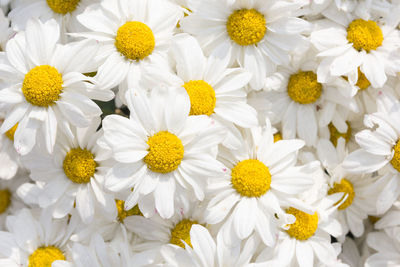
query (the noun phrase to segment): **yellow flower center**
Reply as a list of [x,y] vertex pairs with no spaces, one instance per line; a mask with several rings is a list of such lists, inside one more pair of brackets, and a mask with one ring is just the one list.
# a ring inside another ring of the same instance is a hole
[[186,90],[189,96],[191,104],[190,115],[206,115],[210,116],[214,111],[215,106],[216,102],[215,92],[212,86],[211,86],[206,82],[202,80],[192,81],[186,82],[183,86]]
[[81,0],[46,0],[49,7],[56,13],[62,14],[64,15],[68,13],[73,12],[77,7],[80,1]]
[[140,210],[138,206],[139,205],[136,205],[132,208],[128,210],[126,210],[124,209],[125,201],[121,200],[115,200],[117,209],[118,211],[118,218],[120,222],[123,222],[125,218],[130,216],[137,215],[141,216],[143,215]]
[[349,25],[347,29],[347,38],[350,43],[353,43],[353,47],[357,50],[360,51],[363,49],[368,52],[376,49],[382,44],[383,40],[383,34],[380,28],[375,21],[368,20],[368,21],[361,19],[357,19],[352,21]]
[[168,173],[177,169],[181,162],[183,158],[184,154],[184,149],[183,145],[181,141],[177,136],[166,131],[161,131],[149,138],[147,142],[149,146],[148,153],[144,159],[144,161],[147,165],[150,170],[154,172],[164,173]]
[[241,9],[233,12],[229,17],[226,25],[228,34],[233,41],[240,45],[244,46],[256,44],[261,41],[264,37],[267,31],[266,22],[264,15],[254,9]]
[[310,71],[301,71],[297,73],[292,75],[291,76],[288,83],[287,90],[289,97],[294,101],[301,104],[309,104],[313,103],[319,99],[321,95],[322,91],[322,86],[317,80],[317,76],[314,72]]
[[381,219],[380,217],[369,215],[368,218],[371,223],[374,224]]
[[57,69],[51,66],[47,65],[40,65],[42,66],[37,66],[29,71],[25,76],[22,86],[22,91],[27,101],[33,105],[44,107],[54,104],[60,97],[62,91],[62,87],[63,83],[62,76]]
[[282,140],[283,138],[281,134],[282,133],[277,132],[279,133],[274,134],[273,138],[274,136],[274,142],[276,142]]
[[94,175],[97,164],[94,159],[94,156],[88,149],[75,148],[70,150],[67,154],[64,159],[63,166],[64,172],[69,179],[75,183],[80,183],[78,184],[86,183],[90,182],[91,177]]
[[362,91],[368,88],[371,84],[369,80],[366,77],[364,73],[360,71],[360,68],[358,68],[358,79],[356,84],[359,88],[359,92],[360,90]]
[[313,236],[316,231],[318,227],[318,216],[317,212],[311,215],[300,210],[290,207],[286,212],[287,214],[291,214],[295,216],[296,217],[296,221],[292,224],[290,224],[290,228],[286,231],[290,236],[299,240],[306,240]]
[[331,123],[328,126],[330,134],[330,140],[335,147],[337,146],[337,142],[340,137],[344,138],[347,143],[350,140],[352,132],[349,122],[346,122],[348,127],[346,133],[340,133],[335,126]]
[[237,192],[243,196],[250,197],[259,197],[265,194],[269,190],[271,182],[271,175],[268,168],[265,164],[258,160],[248,159],[240,162],[232,169],[231,176],[231,182],[233,187]]
[[344,178],[343,178],[340,183],[334,183],[334,186],[328,190],[328,194],[330,195],[335,193],[342,192],[344,193],[343,197],[338,202],[338,203],[342,201],[346,195],[348,195],[347,199],[337,208],[341,210],[345,209],[351,205],[353,201],[355,194],[353,186],[351,182]]
[[399,139],[394,147],[393,146],[394,153],[393,157],[390,162],[395,169],[400,172],[400,141]]
[[14,141],[15,130],[16,132],[18,125],[18,123],[16,124],[5,133],[6,136],[12,141]]
[[126,23],[119,28],[115,40],[115,45],[118,51],[127,58],[133,60],[141,60],[145,58],[150,55],[153,51],[155,47],[155,38],[151,29],[145,24],[141,22],[136,21],[132,21]]
[[185,248],[185,246],[182,240],[186,242],[186,244],[187,244],[192,247],[191,241],[190,238],[190,232],[192,225],[197,224],[198,224],[198,222],[187,219],[183,219],[177,224],[171,232],[171,236],[170,243],[179,246],[183,248]]
[[3,214],[8,208],[11,202],[11,194],[9,190],[5,189],[4,190],[0,190],[0,214]]
[[41,247],[35,250],[29,257],[29,262],[28,267],[51,267],[53,262],[59,260],[64,260],[66,259],[64,255],[60,249],[54,246],[49,246],[45,247]]

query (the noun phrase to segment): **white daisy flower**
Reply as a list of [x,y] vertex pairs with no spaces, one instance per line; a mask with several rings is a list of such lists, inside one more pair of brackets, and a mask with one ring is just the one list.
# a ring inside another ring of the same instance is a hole
[[216,126],[215,121],[206,116],[188,116],[190,112],[190,104],[189,97],[183,88],[154,88],[149,98],[141,91],[128,91],[126,95],[129,109],[131,113],[129,119],[121,116],[111,115],[106,117],[103,121],[104,137],[113,152],[113,156],[118,163],[113,166],[107,175],[105,184],[108,189],[116,192],[134,188],[125,203],[125,208],[130,209],[138,203],[141,211],[147,218],[157,212],[164,218],[169,218],[176,212],[174,207],[177,202],[187,202],[194,197],[199,200],[204,200],[204,189],[207,178],[216,176],[222,173],[222,165],[215,159],[214,150],[224,136],[224,129]]
[[94,81],[82,74],[91,71],[93,57],[96,52],[96,44],[91,42],[79,42],[62,45],[58,43],[60,35],[58,24],[52,19],[44,24],[37,20],[29,20],[26,32],[20,32],[7,44],[6,51],[7,62],[0,65],[0,76],[7,83],[6,87],[0,90],[0,106],[7,105],[5,120],[0,129],[1,133],[4,133],[19,123],[14,136],[14,147],[18,153],[24,155],[30,152],[35,145],[37,139],[43,141],[48,152],[52,152],[57,137],[57,128],[70,135],[70,124],[80,127],[87,127],[92,119],[100,115],[102,110],[90,99],[107,100],[113,97],[113,92],[99,89],[93,84],[86,81]]
[[[56,147],[53,155],[45,155],[41,150],[36,150],[27,156],[23,158],[23,163],[30,171],[30,177],[37,182],[36,187],[40,187],[40,194],[37,201],[40,207],[44,208],[51,207],[54,218],[62,218],[70,213],[75,206],[80,217],[85,224],[90,223],[95,215],[95,209],[100,208],[101,212],[112,213],[115,209],[115,204],[114,197],[103,189],[104,177],[109,168],[107,160],[109,156],[109,152],[97,145],[96,141],[103,134],[102,131],[95,132],[100,123],[100,119],[96,119],[88,128],[74,128],[73,131],[74,138],[69,138],[65,136],[59,136],[59,141],[56,145]],[[32,184],[25,184],[19,191],[21,198],[32,198],[30,192],[39,190],[32,189]]]
[[41,266],[45,267],[58,266],[72,267],[72,259],[70,256],[70,246],[69,237],[74,230],[78,225],[79,221],[68,220],[68,218],[53,220],[48,210],[34,210],[22,209],[14,215],[7,217],[7,231],[0,232],[0,243],[2,248],[0,251],[0,265],[17,267],[22,266]]
[[146,68],[150,63],[159,66],[158,72],[164,71],[168,66],[167,52],[169,47],[169,43],[179,19],[183,14],[178,6],[163,0],[132,1],[128,0],[104,0],[99,4],[95,4],[86,9],[84,13],[78,16],[79,22],[92,32],[79,33],[75,35],[98,41],[103,46],[98,57],[105,60],[99,68],[96,77],[103,88],[112,88],[120,84],[127,77],[131,77],[136,84],[132,85],[136,88],[139,84],[143,73],[146,73]]
[[348,76],[350,83],[355,84],[358,79],[358,75],[359,71],[364,74],[374,88],[378,88],[383,86],[387,79],[387,75],[394,76],[399,69],[399,58],[396,52],[400,46],[400,39],[399,32],[396,28],[398,24],[398,14],[400,6],[393,6],[391,12],[382,18],[374,17],[373,14],[366,14],[361,17],[351,13],[347,13],[346,16],[334,16],[329,18],[334,21],[326,20],[319,23],[319,28],[311,33],[311,42],[319,52],[318,57],[323,58],[318,68],[318,73],[319,81],[323,82],[328,80],[332,76]]
[[[172,60],[176,62],[176,75],[163,72],[158,75],[156,70],[152,71],[149,79],[155,80],[154,82],[159,84],[168,79],[168,85],[179,87],[184,87],[189,97],[191,104],[190,115],[208,115],[227,128],[227,137],[224,141],[224,145],[234,148],[240,146],[240,131],[232,125],[234,124],[241,127],[248,128],[257,126],[256,112],[252,107],[247,104],[247,94],[244,88],[251,79],[251,73],[247,72],[240,68],[228,68],[229,61],[225,58],[220,58],[220,51],[215,51],[210,57],[206,58],[203,53],[196,39],[186,34],[181,34],[174,37],[171,47]],[[157,79],[156,76],[164,76]]]
[[101,1],[99,0],[20,0],[16,2],[8,16],[10,19],[13,28],[18,31],[25,30],[27,23],[30,19],[39,19],[44,22],[51,19],[55,19],[60,27],[61,35],[62,40],[67,41],[65,33],[72,32],[81,31],[84,29],[77,19],[77,16],[83,12],[88,5]]
[[384,94],[382,91],[377,101],[378,112],[365,116],[364,123],[368,129],[361,131],[355,135],[355,139],[361,148],[356,150],[347,156],[343,163],[343,168],[349,173],[364,174],[380,171],[383,176],[376,180],[375,186],[381,190],[376,205],[377,213],[381,214],[388,210],[398,197],[400,193],[399,173],[400,169],[400,146],[399,139],[400,135],[399,122],[400,103],[393,96]]
[[180,21],[182,30],[193,35],[198,39],[206,54],[210,54],[221,47],[226,47],[225,55],[229,58],[231,63],[236,62],[254,75],[250,83],[252,89],[259,90],[264,86],[264,77],[268,74],[272,74],[275,70],[277,65],[289,65],[290,52],[306,43],[305,38],[302,34],[310,30],[310,23],[291,14],[302,6],[301,1],[244,0],[220,1],[216,2],[212,0],[200,1],[188,0],[188,8],[193,12]]
[[[241,149],[231,151],[221,148],[219,158],[226,166],[225,173],[221,178],[209,180],[208,193],[209,202],[205,215],[205,220],[211,224],[221,223],[230,224],[234,236],[240,239],[244,239],[255,233],[260,236],[263,242],[268,246],[273,246],[275,242],[275,237],[279,224],[286,223],[285,214],[281,207],[283,205],[292,205],[303,208],[301,202],[296,198],[298,194],[310,188],[314,182],[311,174],[319,164],[315,161],[303,166],[296,166],[298,150],[305,145],[302,140],[282,140],[274,143],[270,124],[268,120],[265,129],[254,128],[244,133]],[[277,220],[276,215],[281,219]]]
[[[308,58],[314,54],[312,53],[291,65],[267,78],[264,93],[255,95],[255,98],[263,98],[262,100],[258,99],[253,100],[250,102],[256,102],[255,106],[263,110],[267,110],[267,115],[271,120],[273,124],[277,123],[281,123],[282,134],[284,139],[293,139],[297,136],[305,141],[307,146],[315,146],[318,138],[319,128],[328,126],[331,122],[341,132],[346,132],[347,128],[346,120],[349,111],[357,112],[357,108],[356,103],[352,97],[354,95],[353,88],[343,79],[334,79],[324,83],[320,83],[316,71],[319,64],[315,61]],[[346,110],[339,113],[338,110]]]
[[[334,146],[328,139],[320,139],[317,145],[317,153],[322,164],[325,168],[330,177],[328,194],[343,193],[343,198],[347,198],[338,208],[338,219],[342,226],[344,235],[349,231],[356,237],[360,237],[364,231],[364,225],[363,220],[366,219],[369,214],[376,214],[376,207],[377,197],[380,192],[374,184],[374,179],[367,175],[355,175],[350,174],[343,169],[341,165],[344,159],[348,154],[345,147],[345,140],[341,137],[337,142],[336,149]],[[344,240],[344,236],[340,237]]]
[[341,196],[336,195],[332,195],[324,198],[315,203],[311,204],[314,210],[310,213],[304,212],[293,207],[286,208],[286,213],[293,217],[288,225],[284,226],[284,230],[280,232],[277,244],[273,249],[265,248],[256,259],[256,262],[262,263],[265,266],[273,265],[286,266],[301,266],[299,267],[314,266],[320,264],[324,266],[337,266],[337,256],[340,252],[337,248],[335,244],[331,244],[331,236],[337,236],[341,234],[341,225],[332,215],[336,208],[335,204],[344,200],[339,201]]

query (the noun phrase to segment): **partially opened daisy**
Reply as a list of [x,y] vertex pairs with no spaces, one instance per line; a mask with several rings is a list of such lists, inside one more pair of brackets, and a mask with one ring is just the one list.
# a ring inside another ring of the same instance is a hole
[[364,219],[366,219],[368,215],[376,214],[376,206],[377,198],[380,193],[379,188],[374,185],[374,180],[370,175],[351,174],[344,170],[341,165],[348,153],[345,147],[345,139],[341,138],[337,141],[336,149],[334,146],[328,139],[320,139],[317,145],[317,153],[322,164],[324,166],[330,177],[328,194],[343,193],[343,198],[347,198],[338,208],[338,219],[342,226],[344,236],[349,230],[356,237],[360,237],[364,231]]
[[204,220],[211,224],[223,223],[230,224],[233,235],[240,239],[245,239],[255,232],[267,246],[273,246],[275,242],[275,236],[280,225],[287,223],[285,214],[281,207],[283,205],[293,205],[303,209],[302,203],[296,198],[298,194],[310,188],[313,183],[312,173],[319,164],[315,161],[303,166],[296,166],[298,150],[305,145],[302,140],[282,140],[274,143],[273,134],[268,120],[265,129],[255,128],[245,131],[241,149],[229,151],[220,147],[219,159],[226,165],[225,173],[218,179],[209,180],[208,197],[209,201]]
[[60,33],[58,25],[54,19],[44,23],[37,20],[29,20],[26,32],[19,32],[13,39],[8,42],[5,55],[8,59],[0,65],[0,77],[5,81],[6,85],[0,92],[0,106],[5,107],[5,119],[0,129],[3,134],[19,123],[14,136],[14,146],[18,153],[24,155],[30,152],[38,140],[44,144],[48,152],[52,152],[56,139],[58,129],[67,134],[71,133],[70,126],[87,127],[92,119],[101,114],[101,109],[90,99],[108,100],[113,97],[113,92],[100,89],[88,81],[94,81],[82,74],[91,70],[96,49],[96,43],[86,41],[71,43],[64,45],[59,44]]
[[104,137],[112,150],[113,156],[118,163],[113,166],[107,175],[105,184],[107,188],[113,191],[119,191],[134,188],[125,202],[125,208],[130,209],[138,203],[141,211],[147,218],[157,212],[164,218],[169,218],[174,215],[176,202],[187,202],[194,198],[200,200],[204,200],[204,188],[206,184],[207,178],[219,175],[222,171],[222,166],[215,158],[215,149],[224,137],[224,130],[216,125],[215,121],[207,116],[189,116],[190,108],[189,97],[183,88],[153,88],[149,97],[140,90],[127,92],[126,96],[130,112],[130,118],[114,115],[107,116],[103,121]]
[[240,146],[240,132],[235,128],[233,124],[246,128],[257,126],[256,112],[252,107],[247,104],[247,94],[244,88],[251,79],[251,73],[247,72],[240,68],[228,68],[229,59],[220,57],[220,51],[216,51],[207,58],[204,55],[196,39],[186,34],[181,34],[174,37],[171,47],[172,58],[176,63],[176,75],[172,74],[165,78],[164,77],[156,78],[158,76],[168,76],[163,73],[158,73],[155,69],[149,77],[159,83],[167,80],[170,85],[185,88],[191,102],[190,115],[205,115],[209,116],[227,128],[227,139],[223,141],[225,146],[235,147]]
[[60,28],[62,35],[62,40],[67,41],[65,33],[78,31],[78,30],[82,31],[84,29],[77,19],[77,15],[81,14],[87,6],[100,1],[98,0],[19,0],[14,4],[9,16],[13,28],[17,30],[24,30],[29,19],[39,19],[44,22],[52,18],[56,20]]
[[400,10],[400,6],[397,5],[392,7],[390,13],[382,17],[375,15],[371,12],[360,17],[352,13],[347,13],[346,16],[331,16],[329,20],[321,22],[319,28],[311,34],[311,42],[319,52],[318,56],[322,59],[318,69],[319,82],[324,82],[332,76],[340,76],[344,75],[348,76],[352,84],[355,84],[359,75],[363,74],[369,81],[373,87],[378,88],[383,86],[387,79],[387,75],[394,76],[399,69],[399,57],[397,51],[400,46],[400,39],[399,32],[396,28],[399,22],[398,13]]
[[380,92],[377,102],[378,112],[365,116],[364,123],[367,128],[355,135],[355,139],[361,148],[356,150],[347,156],[343,163],[343,166],[347,172],[357,174],[379,172],[383,176],[377,179],[375,185],[380,191],[376,205],[378,214],[381,214],[388,210],[400,194],[399,170],[400,172],[400,133],[399,124],[400,104],[396,98],[392,95]]
[[111,194],[107,193],[103,187],[105,173],[109,168],[107,161],[109,157],[109,151],[103,149],[96,143],[98,138],[103,134],[101,131],[96,132],[101,120],[98,118],[91,123],[90,128],[73,128],[73,138],[61,135],[52,155],[47,155],[37,149],[23,159],[23,163],[30,170],[30,176],[37,184],[38,189],[32,189],[32,184],[27,184],[23,185],[19,192],[22,199],[31,199],[30,193],[40,191],[37,201],[40,207],[45,208],[51,207],[52,215],[57,218],[62,218],[72,212],[70,211],[76,207],[78,213],[84,223],[90,223],[93,219],[95,215],[95,211],[111,213],[115,210],[115,203],[114,198]]
[[2,247],[0,254],[0,266],[11,266],[15,267],[22,266],[39,266],[43,267],[60,266],[71,266],[73,258],[70,255],[70,245],[73,245],[68,239],[78,225],[79,221],[65,219],[52,219],[51,213],[47,210],[34,210],[22,209],[15,214],[7,218],[7,231],[0,232],[0,243]]
[[272,74],[275,70],[277,65],[285,65],[289,64],[290,53],[305,42],[305,38],[302,34],[310,31],[310,23],[291,14],[302,6],[302,1],[290,1],[254,0],[215,1],[211,0],[201,1],[188,0],[188,8],[193,12],[179,22],[182,30],[193,35],[198,39],[207,56],[220,46],[227,48],[225,52],[231,63],[235,62],[253,74],[250,84],[253,89],[260,90],[263,86],[264,77],[268,74]]
[[103,87],[110,88],[117,86],[128,76],[135,82],[133,87],[137,87],[140,83],[142,73],[146,73],[146,66],[150,64],[158,65],[160,72],[165,71],[162,67],[167,68],[168,64],[167,53],[170,40],[174,33],[175,28],[179,19],[183,14],[180,8],[176,5],[168,1],[158,0],[139,1],[121,0],[105,0],[99,4],[95,4],[86,9],[84,13],[78,16],[79,22],[91,31],[75,34],[99,42],[103,47],[98,57],[103,59],[103,63],[98,70],[96,77]]

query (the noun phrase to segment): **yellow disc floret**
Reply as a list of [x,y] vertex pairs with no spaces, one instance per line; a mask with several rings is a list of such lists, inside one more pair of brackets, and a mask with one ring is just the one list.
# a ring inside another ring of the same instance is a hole
[[400,172],[400,141],[399,139],[394,147],[393,146],[394,153],[393,157],[390,162],[393,167],[398,171]]
[[369,80],[368,80],[363,72],[362,73],[359,67],[358,70],[358,79],[356,85],[360,88],[358,89],[362,91],[368,88],[371,84]]
[[190,238],[190,232],[192,225],[197,224],[198,224],[198,222],[187,219],[183,219],[177,224],[171,232],[171,234],[170,243],[179,246],[183,248],[185,248],[185,246],[182,240],[186,242],[186,244],[187,244],[192,247],[191,241]]
[[340,201],[338,203],[340,202],[348,195],[347,199],[337,208],[341,210],[345,209],[351,205],[353,201],[355,194],[353,186],[351,182],[344,178],[343,178],[340,183],[334,183],[334,186],[328,190],[328,194],[330,195],[336,193],[343,192],[344,194]]
[[162,173],[166,173],[171,172],[177,169],[181,162],[183,158],[184,154],[184,149],[183,145],[181,141],[177,136],[166,131],[162,131],[148,138],[147,144],[149,145],[148,153],[144,159],[144,161],[147,165],[150,170],[154,172]]
[[64,172],[69,179],[75,183],[79,183],[80,184],[84,183],[88,183],[93,176],[95,172],[97,165],[94,159],[94,156],[88,149],[75,148],[70,150],[67,154],[64,159],[63,166]]
[[295,216],[296,217],[296,221],[288,226],[290,227],[287,231],[287,232],[290,236],[299,240],[306,240],[313,236],[316,231],[318,227],[318,216],[317,212],[311,215],[295,208],[291,207],[286,211],[287,214],[291,214]]
[[12,141],[14,141],[14,136],[18,126],[18,123],[16,124],[5,133],[6,136]]
[[380,28],[375,21],[368,20],[368,21],[361,19],[357,19],[352,21],[349,25],[347,29],[347,40],[352,43],[354,48],[359,51],[364,50],[368,52],[371,50],[375,50],[382,45],[383,39],[383,34]]
[[279,133],[275,133],[273,136],[274,138],[274,142],[276,142],[282,140],[283,138],[281,134],[282,133],[277,132]]
[[80,1],[81,0],[46,0],[48,5],[54,12],[59,14],[63,14],[63,15],[74,11],[77,7]]
[[121,222],[123,222],[125,218],[130,216],[137,215],[141,216],[143,215],[140,210],[138,206],[139,205],[136,205],[132,208],[128,210],[126,210],[124,209],[125,201],[121,200],[115,200],[117,209],[118,211],[118,220]]
[[263,14],[254,9],[241,9],[233,12],[229,17],[226,25],[228,34],[233,41],[240,45],[244,46],[256,44],[261,41],[264,37],[266,33],[267,29],[266,24],[266,20]]
[[4,213],[8,208],[11,202],[11,194],[9,190],[5,189],[4,190],[0,190],[0,214]]
[[45,247],[41,247],[35,250],[29,257],[29,262],[28,267],[51,267],[53,262],[59,260],[64,260],[66,259],[64,255],[60,249],[54,246],[49,246]]
[[301,71],[297,73],[292,75],[291,76],[288,83],[287,90],[289,97],[294,101],[301,104],[309,104],[313,103],[319,99],[321,95],[322,91],[322,86],[317,80],[317,76],[314,72],[310,71]]
[[214,111],[215,106],[216,102],[215,92],[212,86],[211,86],[206,82],[202,80],[192,81],[186,82],[183,86],[186,90],[189,96],[191,104],[190,115],[211,115]]
[[269,190],[271,182],[271,175],[268,168],[265,164],[258,160],[252,159],[240,161],[232,170],[231,175],[231,182],[233,187],[240,195],[248,197],[259,197],[265,194]]
[[153,51],[155,47],[155,38],[151,29],[145,24],[141,22],[136,21],[132,21],[126,23],[119,28],[115,40],[115,45],[118,51],[127,58],[133,60],[141,60],[145,58],[150,55]]
[[63,83],[62,76],[57,69],[51,66],[47,65],[42,65],[34,68],[29,71],[25,76],[22,86],[22,91],[26,99],[30,104],[43,107],[47,107],[55,103],[60,97],[62,91],[62,87]]
[[337,142],[340,137],[344,138],[347,143],[350,140],[352,132],[351,129],[350,124],[347,122],[346,122],[348,127],[346,133],[340,133],[335,126],[331,123],[328,126],[330,133],[330,140],[335,147],[337,146]]

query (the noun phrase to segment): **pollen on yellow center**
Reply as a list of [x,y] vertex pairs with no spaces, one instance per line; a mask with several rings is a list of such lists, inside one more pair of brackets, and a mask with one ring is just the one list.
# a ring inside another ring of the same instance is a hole
[[184,154],[184,148],[182,143],[180,139],[175,135],[166,131],[162,131],[150,137],[147,142],[149,146],[148,153],[144,159],[144,161],[147,165],[150,170],[154,172],[163,173],[168,173],[173,171],[177,169],[181,162],[183,158]]
[[115,200],[118,213],[118,218],[120,222],[123,222],[126,217],[137,215],[141,216],[143,215],[140,210],[138,206],[139,205],[136,205],[132,208],[128,210],[126,210],[124,209],[125,201],[121,200]]
[[191,80],[193,81],[186,82],[183,86],[188,94],[190,99],[191,104],[190,115],[206,115],[210,116],[214,111],[216,103],[216,99],[215,92],[212,86],[206,82],[202,80]]
[[231,175],[231,182],[234,189],[241,195],[247,197],[259,197],[265,194],[269,190],[271,182],[271,175],[268,168],[265,164],[258,160],[252,159],[240,161],[232,170]]
[[94,156],[88,149],[74,148],[69,151],[65,157],[63,163],[63,167],[65,175],[72,181],[79,184],[86,183],[90,182],[91,177],[93,177],[97,166],[97,164],[94,159]]
[[5,133],[6,136],[12,141],[14,141],[14,136],[18,126],[18,123],[16,124]]
[[11,194],[9,190],[5,189],[1,190],[0,191],[0,214],[2,214],[7,210],[10,205],[11,201]]
[[150,55],[153,51],[155,47],[155,38],[151,29],[145,24],[141,22],[137,21],[130,21],[121,26],[118,30],[115,40],[115,45],[118,51],[127,58],[133,60],[141,60],[145,58]]
[[400,141],[399,139],[394,147],[393,146],[394,153],[393,157],[390,162],[393,167],[398,171],[400,172]]
[[368,21],[361,19],[357,19],[352,21],[349,25],[347,29],[347,40],[352,43],[354,48],[359,51],[364,50],[368,52],[371,50],[375,50],[382,45],[383,39],[383,34],[380,28],[375,21],[369,20]]
[[349,122],[346,122],[348,127],[346,133],[342,133],[338,131],[336,127],[331,123],[328,126],[330,134],[330,140],[335,147],[337,146],[338,139],[341,137],[345,139],[346,143],[347,142],[350,140],[352,132],[351,129]]
[[233,12],[229,17],[226,25],[228,34],[233,41],[242,46],[252,45],[260,42],[264,37],[266,33],[267,29],[266,24],[266,20],[263,14],[254,9],[241,9]]
[[185,248],[185,246],[182,240],[187,244],[192,247],[190,236],[190,232],[192,225],[197,224],[198,224],[198,222],[187,219],[183,219],[177,224],[175,226],[171,233],[170,243],[179,246],[183,248]]
[[40,65],[42,66],[37,66],[29,71],[25,76],[22,86],[22,91],[26,99],[30,104],[43,107],[47,107],[55,103],[60,97],[62,91],[62,87],[63,83],[62,76],[57,69],[51,66],[47,65]]
[[295,216],[296,217],[296,221],[292,224],[289,225],[290,229],[286,230],[287,232],[290,236],[299,240],[306,240],[313,236],[316,231],[318,227],[318,215],[316,211],[314,214],[309,214],[295,208],[291,207],[286,211],[287,214],[291,214]]
[[334,186],[328,190],[328,194],[330,195],[336,193],[342,192],[344,193],[343,197],[338,201],[340,202],[348,195],[347,199],[337,208],[341,210],[345,209],[351,205],[355,196],[355,194],[353,186],[351,182],[344,178],[343,178],[340,183],[334,183]]
[[287,88],[287,92],[290,98],[294,101],[301,104],[309,104],[313,103],[319,99],[321,95],[322,91],[322,86],[317,80],[317,76],[314,72],[310,71],[301,71],[297,73],[292,75],[291,74],[288,84]]
[[41,247],[35,250],[29,257],[29,262],[28,267],[51,267],[53,262],[59,260],[64,260],[66,259],[64,255],[60,249],[54,246],[49,246],[45,247]]
[[56,13],[62,14],[64,15],[71,12],[75,11],[80,1],[81,0],[46,0],[49,7]]

